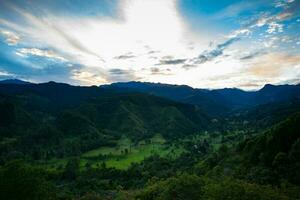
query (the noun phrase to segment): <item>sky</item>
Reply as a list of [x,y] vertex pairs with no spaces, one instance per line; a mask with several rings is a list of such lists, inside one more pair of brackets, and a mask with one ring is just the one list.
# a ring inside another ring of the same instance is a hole
[[165,0],[53,0],[49,1],[41,0],[0,0],[0,80],[14,78],[35,82],[46,82],[51,81],[62,82],[78,85],[100,85],[116,82],[139,81],[187,85],[197,88],[226,88],[233,87],[249,90],[259,89],[266,84],[300,84],[300,0]]

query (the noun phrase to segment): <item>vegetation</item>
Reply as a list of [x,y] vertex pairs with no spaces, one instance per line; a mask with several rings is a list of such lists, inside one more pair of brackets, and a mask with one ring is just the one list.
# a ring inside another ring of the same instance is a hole
[[[230,199],[293,200],[300,199],[300,118],[298,98],[267,104],[266,109],[262,110],[263,104],[246,107],[234,103],[230,112],[219,117],[212,112],[203,111],[198,105],[180,103],[147,94],[110,88],[86,87],[76,87],[63,84],[48,83],[37,85],[33,84],[0,86],[0,199],[15,199],[104,200],[112,199],[121,200],[137,199],[141,200],[196,199],[223,200]],[[240,98],[247,98],[238,91],[217,91],[221,95],[240,94]],[[188,88],[180,88],[181,93]],[[265,103],[266,99],[261,97],[261,101]],[[268,87],[262,91],[269,91]],[[226,101],[226,106],[230,104]]]

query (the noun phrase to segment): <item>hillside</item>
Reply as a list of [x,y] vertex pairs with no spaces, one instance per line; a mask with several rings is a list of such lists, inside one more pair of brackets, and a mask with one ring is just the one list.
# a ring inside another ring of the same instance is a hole
[[[243,179],[253,183],[278,185],[285,181],[298,185],[300,184],[300,159],[299,155],[300,149],[300,113],[298,113],[289,117],[285,120],[275,125],[271,128],[267,130],[262,134],[256,136],[242,141],[235,147],[230,149],[224,148],[222,153],[220,150],[221,157],[210,156],[199,164],[197,170],[206,171],[211,174],[215,173],[225,175],[230,175],[240,179]],[[214,159],[214,164],[210,163]]]
[[127,83],[115,83],[108,85],[100,86],[103,88],[119,88],[151,94],[171,99],[177,101],[197,105],[206,112],[216,116],[221,115],[225,115],[238,109],[250,108],[254,106],[262,105],[272,103],[285,103],[294,100],[300,100],[300,85],[281,85],[277,86],[268,84],[258,91],[245,91],[234,88],[228,88],[211,90],[203,89],[195,89],[188,86],[180,85],[175,85],[141,82],[129,82]]
[[64,84],[50,83],[45,84],[21,85],[0,86],[0,108],[1,114],[0,121],[1,155],[3,159],[9,159],[12,150],[18,155],[24,154],[38,159],[43,158],[60,157],[76,155],[89,150],[103,146],[107,146],[115,145],[117,140],[122,136],[126,136],[137,142],[144,139],[153,137],[156,134],[160,134],[167,139],[173,139],[194,133],[201,130],[208,128],[209,118],[200,110],[196,106],[178,103],[165,99],[145,94],[129,93],[124,93],[117,90],[105,89],[101,89],[94,87],[77,87]]
[[[299,111],[298,86],[266,86],[261,90],[254,92],[246,92],[238,89],[202,90],[181,86],[145,84],[155,92],[144,91],[119,87],[103,86],[82,87],[52,82],[37,84],[19,84],[14,81],[0,85],[0,175],[0,199],[20,199],[24,187],[28,196],[37,196],[50,199],[80,200],[93,199],[116,199],[120,200],[137,199],[153,200],[160,199],[211,199],[215,200],[228,199],[298,200],[300,196],[299,191],[299,146],[300,114],[294,114]],[[10,193],[16,189],[20,193]]]

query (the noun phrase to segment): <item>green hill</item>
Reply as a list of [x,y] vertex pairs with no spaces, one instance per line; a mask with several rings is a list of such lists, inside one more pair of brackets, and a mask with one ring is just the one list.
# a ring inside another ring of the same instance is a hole
[[[32,85],[23,87],[30,87],[29,92],[28,90],[7,94],[3,94],[0,98],[0,140],[1,158],[4,160],[28,156],[34,159],[47,159],[55,157],[62,157],[78,155],[84,152],[103,146],[114,146],[123,135],[128,137],[136,143],[141,140],[150,138],[157,134],[161,134],[166,139],[173,139],[197,132],[207,127],[209,120],[196,106],[173,102],[173,101],[145,94],[131,93],[124,93],[113,90],[98,90],[95,88],[86,88],[56,84],[43,85],[43,91],[34,87],[41,87]],[[80,89],[82,96],[73,96],[69,106],[65,101],[71,97],[65,95],[75,93],[73,92]],[[45,92],[48,90],[52,92]]]

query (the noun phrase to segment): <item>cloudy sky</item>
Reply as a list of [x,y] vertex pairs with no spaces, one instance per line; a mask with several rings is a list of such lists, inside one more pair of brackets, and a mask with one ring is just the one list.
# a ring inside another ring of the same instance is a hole
[[49,1],[39,0],[0,0],[0,79],[17,78],[35,82],[57,81],[80,85],[97,85],[123,81],[145,81],[178,84],[184,84],[199,88],[212,88],[235,87],[250,90],[260,88],[266,83],[279,84],[295,84],[300,82],[300,0],[171,0],[53,0]]

